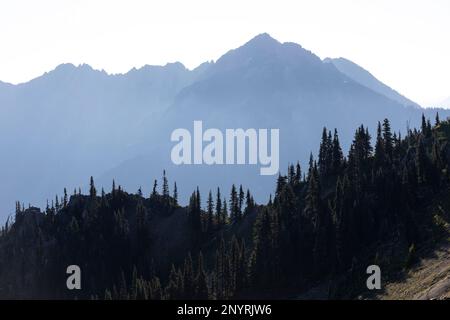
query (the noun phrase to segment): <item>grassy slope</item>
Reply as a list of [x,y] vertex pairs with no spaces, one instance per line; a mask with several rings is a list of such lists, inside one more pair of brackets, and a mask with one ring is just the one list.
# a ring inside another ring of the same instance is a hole
[[437,299],[450,299],[450,238],[448,238],[434,250],[426,249],[421,253],[424,257],[415,265],[405,273],[402,281],[389,283],[385,287],[383,292],[375,297],[379,299],[400,300],[405,300],[418,299],[422,300]]

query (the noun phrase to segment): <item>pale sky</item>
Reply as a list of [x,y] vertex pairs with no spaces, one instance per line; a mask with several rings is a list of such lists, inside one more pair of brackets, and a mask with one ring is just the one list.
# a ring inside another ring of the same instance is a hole
[[278,40],[296,42],[321,57],[345,57],[361,65],[381,80],[409,98],[421,104],[428,104],[443,100],[450,95],[450,0],[295,0],[291,1],[239,0],[166,0],[160,1],[142,0],[1,0],[0,7],[0,80],[13,83],[25,82],[50,70],[61,63],[70,62],[76,64],[86,63],[97,69],[103,69],[110,73],[121,73],[146,64],[164,64],[178,60],[190,69],[207,60],[215,60],[230,49],[238,47],[257,34],[266,32]]

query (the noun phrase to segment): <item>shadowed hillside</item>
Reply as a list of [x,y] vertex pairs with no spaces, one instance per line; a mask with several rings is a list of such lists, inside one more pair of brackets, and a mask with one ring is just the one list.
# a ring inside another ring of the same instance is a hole
[[[70,198],[66,190],[42,211],[35,207],[25,208],[18,202],[14,221],[8,221],[0,232],[0,298],[9,298],[192,299],[290,298],[309,293],[321,283],[322,298],[351,299],[367,295],[365,267],[374,263],[381,267],[386,292],[390,294],[395,286],[424,257],[423,251],[429,252],[449,235],[450,207],[450,122],[436,119],[434,127],[423,116],[421,130],[410,130],[403,139],[393,132],[387,119],[379,123],[374,146],[368,130],[363,125],[356,130],[348,155],[344,157],[337,131],[331,132],[324,128],[317,159],[311,158],[308,167],[303,169],[300,165],[290,165],[287,174],[278,176],[273,197],[263,204],[256,204],[251,190],[232,184],[231,192],[215,189],[205,194],[195,189],[187,207],[178,205],[178,186],[169,182],[165,172],[159,186],[156,180],[149,196],[143,194],[140,188],[136,194],[127,193],[114,182],[110,193],[97,189],[91,177],[88,196],[75,189]],[[82,271],[82,291],[66,290],[66,267],[73,264],[79,265]],[[436,276],[440,282],[443,276],[440,271]]]

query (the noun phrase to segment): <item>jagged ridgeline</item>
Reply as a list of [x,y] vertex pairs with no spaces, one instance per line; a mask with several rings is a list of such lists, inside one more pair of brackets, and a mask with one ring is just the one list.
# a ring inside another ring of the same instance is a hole
[[[93,179],[88,196],[76,190],[69,196],[66,191],[43,211],[33,207],[26,209],[18,203],[14,221],[9,221],[0,233],[0,298],[196,299],[265,298],[294,298],[319,283],[326,283],[326,298],[354,298],[365,292],[366,267],[372,264],[380,265],[384,279],[392,279],[416,262],[418,248],[432,245],[448,234],[450,203],[450,123],[436,117],[435,124],[423,118],[421,130],[409,130],[405,137],[391,132],[389,120],[383,120],[373,138],[364,126],[357,128],[349,153],[344,158],[337,131],[324,130],[317,161],[311,156],[309,167],[302,170],[299,165],[289,165],[287,174],[278,176],[273,197],[264,205],[255,204],[250,190],[233,185],[230,192],[218,189],[201,196],[198,190],[193,192],[188,207],[178,206],[176,184],[170,186],[164,172],[161,188],[155,180],[152,194],[128,193],[114,183],[111,192],[97,191]],[[70,291],[66,287],[66,267],[74,264],[81,267],[82,289]]]

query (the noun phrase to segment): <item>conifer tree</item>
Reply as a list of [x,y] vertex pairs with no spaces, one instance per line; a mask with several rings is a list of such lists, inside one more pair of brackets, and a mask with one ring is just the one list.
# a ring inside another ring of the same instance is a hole
[[228,215],[229,214],[228,211],[226,198],[224,198],[222,202],[222,212],[221,216],[222,216],[221,220],[223,225],[225,225],[227,223]]
[[348,177],[344,176],[342,180],[338,180],[336,188],[336,191],[334,203],[334,209],[333,209],[336,221],[336,250],[339,267],[343,269],[349,265],[356,250],[355,245],[357,241],[355,230],[356,226],[352,205],[352,197],[350,183]]
[[309,182],[310,178],[311,178],[313,173],[312,173],[314,165],[314,160],[312,152],[310,154],[308,170],[307,178],[307,182]]
[[266,286],[270,286],[273,279],[271,264],[273,260],[272,252],[271,225],[270,213],[268,208],[264,208],[258,216],[257,221],[254,227],[254,235],[253,239],[254,247],[251,258],[250,266],[251,270],[252,285],[257,288],[263,288]]
[[417,169],[418,184],[422,184],[428,182],[428,159],[422,137],[419,137],[417,144],[416,150],[415,165]]
[[169,276],[169,280],[168,285],[166,290],[168,295],[168,298],[173,300],[182,299],[183,299],[183,290],[182,279],[180,279],[180,276],[174,265],[172,263],[171,270]]
[[297,161],[296,168],[294,182],[294,186],[299,185],[301,181],[302,177],[302,173],[300,163],[298,162]]
[[64,194],[63,203],[63,207],[66,208],[68,203],[68,196],[66,188],[64,188]]
[[427,123],[427,132],[426,137],[428,138],[430,137],[432,132],[432,128],[430,120],[428,118]]
[[245,214],[247,214],[253,210],[254,206],[254,202],[253,198],[250,193],[249,189],[247,189],[246,198],[246,203]]
[[155,198],[158,194],[157,187],[157,181],[155,178],[154,182],[152,192],[150,196],[151,199]]
[[201,237],[202,231],[202,225],[200,203],[198,188],[197,191],[192,193],[189,203],[188,212],[191,228],[192,239],[195,246],[199,245]]
[[178,206],[178,194],[177,185],[175,181],[174,184],[174,188],[173,195],[174,205],[177,206]]
[[214,205],[211,189],[209,192],[207,203],[207,232],[211,232],[213,228],[213,221],[214,209]]
[[199,215],[201,216],[201,198],[199,190],[199,187],[197,187],[196,192],[196,210],[197,210]]
[[335,129],[332,144],[332,170],[333,174],[337,174],[340,170],[342,164],[343,158],[343,153],[340,144],[337,129]]
[[221,226],[225,223],[224,222],[222,219],[222,203],[220,191],[220,188],[217,188],[216,203],[216,215],[217,221],[219,226]]
[[331,132],[329,135],[326,128],[325,127],[323,128],[322,139],[320,145],[318,161],[319,171],[322,178],[326,176],[329,172],[332,160],[332,151]]
[[381,123],[379,122],[378,121],[377,134],[375,149],[374,163],[376,170],[384,165],[385,159],[385,145],[384,140],[382,134]]
[[245,253],[243,248],[235,236],[233,236],[230,245],[230,255],[229,259],[230,267],[230,293],[233,294],[242,290],[246,281]]
[[197,270],[197,275],[195,281],[196,285],[196,289],[195,291],[196,295],[196,299],[201,300],[207,300],[209,297],[207,279],[206,273],[204,268],[203,255],[201,251],[200,252],[198,257]]
[[421,126],[421,128],[422,134],[427,135],[427,126],[426,119],[424,115],[424,113],[422,113]]
[[216,290],[215,295],[217,299],[227,299],[227,273],[226,275],[227,270],[226,266],[228,262],[228,259],[226,249],[225,242],[223,238],[221,238],[218,245],[215,256],[215,278],[214,280],[215,284],[214,286]]
[[146,247],[148,240],[147,217],[146,219],[147,214],[147,211],[145,207],[142,202],[143,201],[139,201],[136,207],[136,217],[137,229],[138,245],[141,249],[142,248]]
[[242,219],[243,207],[245,196],[242,185],[240,185],[239,189],[238,206],[238,220]]
[[168,181],[166,176],[166,172],[167,171],[163,170],[163,180],[162,193],[164,200],[168,200],[169,196],[169,192]]
[[232,223],[235,223],[239,221],[239,203],[238,196],[235,185],[233,183],[230,196],[230,218]]
[[392,159],[393,151],[393,140],[391,130],[390,123],[388,119],[383,120],[383,131],[384,149],[385,153],[388,158],[388,159]]
[[56,195],[55,198],[55,207],[57,213],[60,209],[60,205],[58,195]]
[[305,201],[306,201],[305,206],[305,215],[315,224],[317,221],[319,215],[321,203],[320,202],[320,184],[319,180],[317,167],[315,163],[314,163],[311,169],[310,168],[311,173],[308,179],[308,187],[306,196]]
[[189,254],[185,260],[184,267],[183,279],[184,278],[183,282],[184,284],[184,290],[186,294],[186,298],[191,298],[192,300],[192,294],[195,293],[195,278],[193,264],[191,253],[187,253]]
[[93,177],[91,175],[90,180],[90,196],[91,198],[95,198],[96,196],[96,189],[94,183]]
[[291,163],[288,167],[288,173],[287,177],[288,179],[288,183],[291,185],[293,185],[295,180],[295,171],[293,163],[292,165]]

